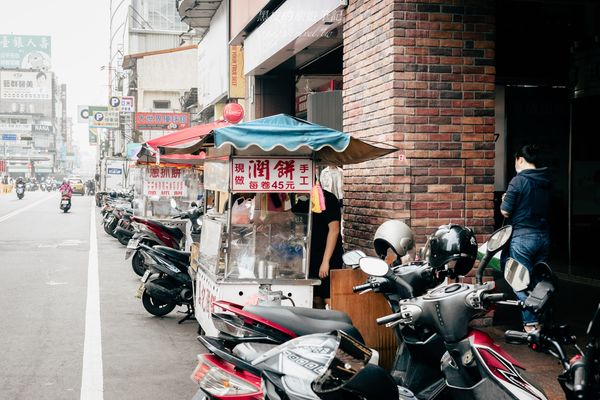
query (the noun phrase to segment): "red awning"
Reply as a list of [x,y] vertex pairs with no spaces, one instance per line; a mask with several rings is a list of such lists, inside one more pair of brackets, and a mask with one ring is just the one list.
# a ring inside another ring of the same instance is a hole
[[153,149],[158,149],[159,146],[164,147],[185,147],[190,144],[198,141],[198,139],[209,134],[214,129],[224,127],[231,124],[223,120],[220,120],[212,123],[194,126],[174,132],[170,134],[147,141],[145,145]]

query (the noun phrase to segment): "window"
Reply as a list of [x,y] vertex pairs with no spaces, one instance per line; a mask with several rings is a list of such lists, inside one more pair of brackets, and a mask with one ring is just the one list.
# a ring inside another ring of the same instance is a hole
[[156,109],[170,109],[171,107],[171,102],[168,100],[154,100],[153,103],[153,108]]

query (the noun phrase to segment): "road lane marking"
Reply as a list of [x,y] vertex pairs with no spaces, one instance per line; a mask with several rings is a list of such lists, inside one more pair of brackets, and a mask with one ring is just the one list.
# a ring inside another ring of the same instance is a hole
[[95,212],[94,204],[92,204],[91,211],[90,234],[90,245],[88,265],[87,297],[86,306],[86,317],[83,359],[82,380],[80,400],[103,400],[103,377],[102,354],[101,331],[99,290],[98,253],[97,242]]
[[26,206],[16,210],[12,212],[1,217],[0,218],[0,223],[23,212],[28,210],[52,198],[53,198],[53,196],[49,196],[44,198]]

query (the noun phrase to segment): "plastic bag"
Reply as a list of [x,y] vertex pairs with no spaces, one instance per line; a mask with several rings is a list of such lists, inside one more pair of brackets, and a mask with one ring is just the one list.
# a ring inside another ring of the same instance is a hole
[[248,199],[239,198],[233,203],[231,211],[231,220],[232,224],[249,224],[251,219],[252,200]]

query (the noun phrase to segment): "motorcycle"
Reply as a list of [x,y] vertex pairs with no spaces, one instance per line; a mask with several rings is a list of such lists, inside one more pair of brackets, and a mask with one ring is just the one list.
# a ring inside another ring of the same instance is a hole
[[[136,231],[127,244],[127,250],[125,255],[125,259],[132,258],[132,270],[139,276],[143,276],[145,272],[146,268],[143,257],[138,253],[139,245],[143,244],[151,247],[157,245],[165,246],[177,250],[184,248],[185,240],[185,234],[178,228],[170,227],[160,222],[135,216],[131,216],[132,224]],[[184,212],[180,210],[180,214],[172,218],[175,219],[189,219],[192,223],[192,233],[196,233],[200,232],[201,226],[198,221],[202,214],[196,203],[192,203],[190,209]],[[177,209],[175,204],[172,204],[173,208]]]
[[168,314],[178,305],[187,307],[186,315],[178,323],[194,318],[193,284],[190,276],[187,271],[189,264],[190,253],[176,250],[162,246],[151,247],[141,244],[138,251],[144,259],[147,268],[141,279],[141,283],[135,296],[141,298],[144,308],[151,314],[157,316],[163,316]]
[[19,200],[23,199],[25,192],[25,184],[21,182],[20,182],[16,184],[16,194]]
[[71,196],[67,195],[62,195],[60,205],[60,209],[65,213],[67,213],[71,207]]
[[[505,279],[515,291],[527,290],[528,296],[524,302],[516,301],[517,305],[523,308],[528,309],[540,315],[541,328],[530,333],[510,330],[505,332],[506,341],[513,344],[527,344],[532,350],[549,354],[558,359],[563,367],[563,371],[558,377],[558,381],[565,394],[567,400],[586,399],[595,399],[600,398],[600,303],[597,308],[587,330],[589,341],[584,351],[576,345],[576,337],[571,334],[569,327],[565,324],[556,324],[551,321],[551,307],[548,307],[548,299],[554,291],[552,272],[546,263],[535,264],[531,273],[526,267],[514,260],[509,258],[506,263],[505,272]],[[564,348],[567,345],[574,345],[578,353],[569,359]],[[537,282],[531,290],[531,282]]]
[[[447,388],[447,394],[453,399],[545,399],[544,394],[524,378],[520,364],[494,343],[487,334],[469,328],[468,321],[486,312],[490,305],[507,300],[503,293],[491,293],[494,288],[493,282],[482,284],[483,272],[490,259],[510,238],[512,229],[509,225],[494,233],[488,241],[488,250],[480,265],[476,285],[456,283],[438,287],[421,296],[399,301],[399,312],[378,319],[377,323],[392,327],[400,325],[413,329],[427,328],[438,333],[444,342],[445,352],[441,358],[441,368]],[[295,395],[287,397],[282,396],[273,398],[313,398],[324,395],[348,398],[341,394],[359,373],[349,366],[347,362],[325,371],[321,376],[325,385],[331,377],[336,387],[318,386],[318,378],[312,383],[298,383],[298,377],[293,369],[288,370],[282,363],[257,371],[262,373],[264,392],[268,397],[270,389],[275,390],[277,385],[269,380],[280,381],[282,377],[288,377],[286,391]],[[353,393],[359,393],[361,398],[382,398],[379,390],[377,394],[371,392],[370,387],[378,387],[385,381],[396,383],[388,372],[376,372],[377,379],[367,379],[361,387],[352,389]],[[383,260],[366,257],[360,260],[361,268],[372,276],[384,276],[390,268]],[[401,395],[413,396],[405,389],[400,387],[398,395],[389,384],[389,398],[397,398]],[[290,352],[283,347],[272,351],[289,358]],[[256,367],[258,358],[254,358],[249,364]],[[293,390],[298,387],[311,388],[303,391]]]

